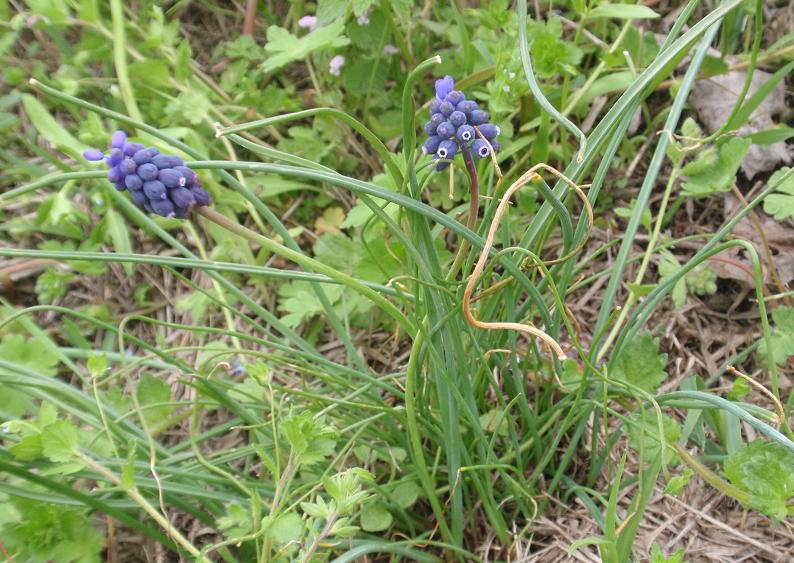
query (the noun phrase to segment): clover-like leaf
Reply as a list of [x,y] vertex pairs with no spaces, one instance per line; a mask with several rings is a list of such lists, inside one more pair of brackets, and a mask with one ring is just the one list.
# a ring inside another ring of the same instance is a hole
[[697,159],[684,166],[681,172],[683,176],[687,176],[688,180],[682,185],[682,194],[692,197],[704,197],[716,193],[728,191],[735,180],[740,165],[751,144],[750,139],[734,138],[721,145],[716,151],[710,150],[703,151]]
[[14,334],[7,334],[0,343],[0,357],[4,360],[35,371],[43,375],[54,376],[57,372],[58,359],[47,346],[33,338],[25,339],[22,335]]
[[[792,174],[776,187],[774,192],[765,198],[763,205],[766,213],[773,216],[776,219],[781,220],[794,217],[794,174]],[[768,182],[770,186],[777,184],[790,169],[789,167],[783,167],[775,172],[770,178]]]
[[[787,307],[779,307],[773,311],[772,316],[773,324],[773,328],[771,332],[771,347],[773,360],[778,364],[782,365],[786,363],[789,357],[794,356],[794,309]],[[758,353],[761,358],[766,359],[768,352],[766,339],[762,337],[758,349]]]
[[173,411],[174,406],[167,404],[171,399],[171,388],[166,382],[149,374],[145,374],[140,380],[137,386],[136,393],[146,424],[150,426],[159,424],[168,418]]
[[71,422],[64,420],[60,420],[48,425],[42,430],[42,451],[44,456],[54,462],[63,462],[72,461],[78,452],[78,436],[77,429]]
[[[662,435],[666,446],[678,440],[681,432],[681,426],[668,415],[662,414],[660,420],[655,410],[647,409],[639,413],[635,413],[631,418],[631,422],[628,426],[627,433],[629,437],[630,446],[637,451],[642,451],[644,459],[653,459],[660,454],[663,446]],[[670,448],[665,446],[663,462],[667,464],[674,460],[678,455]]]
[[286,29],[276,26],[270,26],[267,30],[267,43],[264,48],[268,56],[261,67],[264,72],[272,72],[291,62],[303,59],[312,53],[319,50],[337,48],[349,44],[349,39],[343,35],[344,31],[344,19],[337,19],[328,25],[321,27],[310,33],[300,38],[292,34]]

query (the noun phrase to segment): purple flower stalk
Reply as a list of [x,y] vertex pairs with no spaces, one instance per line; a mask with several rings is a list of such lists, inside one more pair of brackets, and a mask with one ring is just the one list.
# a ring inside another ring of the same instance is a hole
[[185,218],[193,207],[211,205],[211,195],[201,187],[197,174],[192,170],[177,156],[160,154],[156,148],[151,147],[147,148],[139,143],[127,142],[127,134],[123,131],[119,130],[114,133],[110,143],[111,149],[108,154],[94,148],[86,150],[83,155],[86,160],[97,162],[104,160],[109,167],[108,178],[119,191],[129,191],[133,202],[150,212],[166,217]]
[[[488,122],[488,113],[480,108],[475,101],[466,99],[463,93],[455,89],[454,79],[450,76],[445,76],[435,82],[436,97],[430,102],[430,119],[425,126],[425,131],[429,137],[423,146],[423,153],[432,154],[433,160],[452,160],[457,152],[463,153],[464,159],[489,157],[491,153],[499,148],[496,138],[500,132],[498,127]],[[438,162],[435,170],[443,170],[449,166],[449,162]]]

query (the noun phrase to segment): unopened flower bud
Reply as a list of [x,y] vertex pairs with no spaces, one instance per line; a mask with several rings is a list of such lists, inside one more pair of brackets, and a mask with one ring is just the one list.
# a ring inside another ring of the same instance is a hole
[[437,135],[443,138],[448,138],[455,134],[456,128],[449,122],[443,122],[437,127],[436,132]]
[[158,180],[152,180],[144,182],[143,186],[143,190],[147,197],[151,200],[156,200],[163,199],[167,198],[167,192],[166,187],[163,183]]
[[469,123],[473,125],[480,125],[486,123],[488,120],[488,114],[486,111],[478,109],[471,112],[469,119]]
[[489,140],[489,141],[495,138],[500,132],[500,128],[490,123],[486,123],[477,127],[482,136]]
[[159,215],[165,217],[173,217],[175,214],[174,206],[172,202],[166,198],[167,199],[150,199],[150,205],[154,212]]
[[130,191],[131,198],[135,204],[139,206],[143,206],[144,204],[148,204],[149,199],[146,195],[142,190],[137,190],[135,191]]
[[440,112],[445,116],[449,117],[454,110],[455,112],[455,107],[449,102],[445,101],[439,105],[439,112]]
[[186,178],[173,168],[167,168],[160,170],[159,169],[158,178],[167,188],[173,188],[184,187],[186,183]]
[[113,148],[110,152],[109,156],[106,159],[107,164],[112,167],[117,166],[122,161],[123,157],[123,153],[121,149],[117,148]]
[[158,154],[152,158],[152,163],[159,169],[171,168],[184,165],[182,159],[174,155],[166,155]]
[[461,91],[453,90],[447,95],[446,100],[454,105],[458,104],[466,98]]
[[137,152],[144,148],[142,144],[138,143],[125,143],[122,149],[123,155],[127,157],[131,157]]
[[449,121],[454,127],[459,127],[467,122],[467,118],[465,113],[456,110],[451,113],[449,117]]
[[198,206],[203,206],[210,205],[212,201],[211,197],[207,191],[199,187],[191,187],[190,190],[193,195]]
[[136,173],[145,181],[149,181],[157,179],[159,170],[153,163],[146,163],[141,165],[137,168]]
[[143,185],[143,180],[139,175],[135,174],[130,174],[125,177],[124,181],[126,188],[131,191],[138,191],[142,189]]
[[124,145],[126,141],[127,137],[126,133],[121,130],[116,130],[112,136],[110,145],[112,148],[116,148],[121,149]]
[[179,187],[169,191],[169,197],[175,206],[182,208],[188,208],[193,206],[196,202],[195,196],[193,194],[189,189],[183,187]]
[[454,79],[450,76],[447,75],[441,79],[435,81],[435,87],[436,97],[440,100],[445,100],[448,94],[453,90],[454,86]]
[[104,153],[100,149],[87,149],[83,154],[84,158],[89,161],[102,161],[105,157]]
[[117,182],[123,178],[123,174],[121,170],[120,170],[118,166],[113,166],[108,172],[108,180],[114,183]]
[[143,149],[136,152],[132,155],[132,159],[136,164],[140,165],[148,163],[151,161],[152,156],[148,150],[149,149]]

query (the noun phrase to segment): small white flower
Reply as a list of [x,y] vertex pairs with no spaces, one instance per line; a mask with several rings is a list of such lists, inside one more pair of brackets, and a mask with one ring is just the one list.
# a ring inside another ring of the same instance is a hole
[[503,87],[503,91],[507,93],[511,92],[510,91],[510,86],[508,85],[504,85]]
[[385,44],[383,48],[384,55],[388,57],[390,57],[398,53],[399,53],[399,49],[393,45],[389,44]]
[[300,18],[298,22],[298,26],[306,29],[310,32],[316,31],[317,25],[317,17],[309,15],[307,15]]
[[362,26],[366,26],[369,25],[370,21],[369,16],[369,9],[367,9],[359,16],[358,16],[357,20],[358,24]]
[[345,63],[345,57],[341,55],[337,55],[331,59],[329,65],[329,71],[331,75],[337,76],[341,76],[341,68]]

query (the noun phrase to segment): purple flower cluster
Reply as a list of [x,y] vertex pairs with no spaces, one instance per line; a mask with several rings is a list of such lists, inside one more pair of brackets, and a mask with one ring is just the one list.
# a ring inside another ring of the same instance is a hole
[[[425,124],[425,131],[429,136],[422,149],[425,154],[433,154],[433,160],[452,160],[457,152],[471,151],[476,158],[488,157],[492,150],[497,151],[500,145],[494,141],[500,132],[498,127],[488,122],[488,113],[480,108],[475,101],[466,99],[462,92],[454,89],[454,79],[449,75],[435,82],[436,97],[430,102],[430,121]],[[439,162],[436,166],[436,170],[442,170],[449,166],[449,162]]]
[[110,168],[108,178],[120,192],[128,190],[134,202],[148,211],[164,217],[173,217],[184,218],[194,206],[205,206],[211,204],[212,200],[208,192],[201,188],[198,176],[178,156],[160,154],[158,150],[152,147],[146,148],[140,143],[127,142],[127,134],[120,130],[114,133],[110,144],[111,150],[107,155],[98,149],[90,149],[85,151],[83,156],[89,161],[105,161]]

